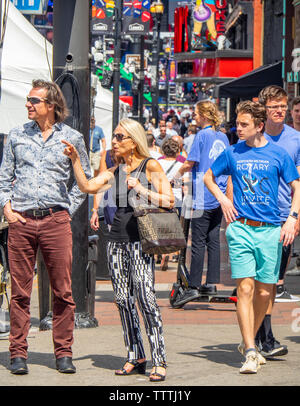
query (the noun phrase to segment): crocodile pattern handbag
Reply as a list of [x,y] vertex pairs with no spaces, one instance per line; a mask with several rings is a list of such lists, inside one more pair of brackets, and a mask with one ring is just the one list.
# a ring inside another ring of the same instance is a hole
[[[149,254],[166,254],[175,252],[186,247],[186,241],[183,230],[177,212],[176,208],[169,209],[160,207],[156,207],[144,205],[137,205],[133,207],[135,216],[137,219],[138,229],[143,252]],[[146,159],[141,164],[135,176],[137,179],[148,159]]]

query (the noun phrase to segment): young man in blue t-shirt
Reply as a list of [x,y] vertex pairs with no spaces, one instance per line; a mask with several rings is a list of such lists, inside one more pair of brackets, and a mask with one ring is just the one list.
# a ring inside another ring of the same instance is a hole
[[[288,107],[288,97],[286,91],[282,88],[275,85],[264,88],[259,95],[259,100],[266,108],[267,118],[264,137],[271,143],[273,143],[285,149],[292,159],[300,174],[300,133],[288,125],[284,124]],[[273,335],[271,324],[271,315],[274,301],[285,302],[299,300],[298,298],[289,294],[284,285],[284,276],[289,263],[291,252],[291,245],[283,246],[282,251],[279,276],[279,280],[277,284],[274,288],[273,294],[265,317],[256,337],[256,342],[260,349],[263,356],[269,358],[286,355],[288,351],[286,345],[282,345]],[[291,203],[291,189],[281,178],[279,186],[278,205],[280,213],[281,222],[284,223],[289,215]],[[299,234],[299,217],[296,226],[296,234]]]
[[[238,350],[243,353],[246,359],[240,371],[242,373],[256,373],[258,368],[266,362],[264,358],[257,350],[255,344],[255,335],[266,313],[273,290],[273,286],[278,281],[281,247],[293,243],[296,219],[293,213],[298,213],[300,206],[300,189],[299,176],[295,165],[286,151],[279,147],[267,141],[263,134],[266,112],[265,107],[260,104],[249,101],[239,103],[237,107],[237,132],[240,140],[244,141],[227,148],[216,160],[204,176],[205,185],[220,203],[226,222],[230,223],[227,228],[226,234],[229,250],[232,278],[237,280],[237,316],[243,340]],[[280,177],[293,188],[294,194],[291,206],[291,212],[282,228],[278,204],[278,186]],[[215,180],[219,175],[231,175],[233,188],[233,203],[219,188]]]

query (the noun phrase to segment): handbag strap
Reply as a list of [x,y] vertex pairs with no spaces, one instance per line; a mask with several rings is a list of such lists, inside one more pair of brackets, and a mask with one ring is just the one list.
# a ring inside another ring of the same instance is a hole
[[176,159],[173,163],[168,169],[165,173],[166,175],[169,174],[169,173],[175,165],[177,163]]
[[[137,167],[137,171],[133,174],[131,174],[131,176],[137,179],[139,179],[139,177],[145,166],[150,159],[154,159],[150,157],[146,158],[140,163],[141,164]],[[136,208],[137,207],[132,204],[130,205],[134,208]],[[133,201],[132,202],[133,204]]]
[[[145,159],[140,163],[140,164],[137,169],[137,172],[132,176],[138,179],[143,169],[149,160],[154,159],[150,157]],[[176,212],[176,210],[175,208],[169,209],[163,208],[157,207],[159,208],[150,209],[150,211],[155,212],[167,211],[170,212]],[[141,215],[141,211],[138,215],[138,216],[146,214],[144,210],[142,214]],[[131,206],[135,209],[137,209],[137,206]],[[147,210],[149,210],[148,208]],[[176,164],[176,161],[175,162]]]
[[150,157],[145,159],[140,163],[140,164],[137,169],[137,172],[131,176],[137,179],[139,179],[139,177],[145,166],[150,159],[154,159]]

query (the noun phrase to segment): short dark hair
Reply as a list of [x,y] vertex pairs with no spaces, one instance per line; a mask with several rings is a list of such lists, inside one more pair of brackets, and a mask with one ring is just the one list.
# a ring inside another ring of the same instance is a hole
[[176,157],[179,152],[180,152],[180,148],[179,143],[171,138],[169,138],[162,144],[161,149],[163,153],[166,157]]
[[284,97],[288,97],[287,93],[282,87],[275,85],[271,85],[266,87],[261,90],[258,96],[259,102],[265,106],[268,101],[269,100],[276,100],[280,99]]
[[294,106],[300,103],[300,96],[293,98],[291,102],[291,108],[292,110]]
[[257,126],[262,123],[265,123],[267,119],[266,109],[264,105],[258,102],[254,102],[249,100],[245,101],[239,102],[236,108],[236,114],[250,114],[253,119],[255,126]]
[[54,111],[55,115],[55,122],[63,122],[67,117],[69,113],[65,99],[61,90],[59,86],[55,82],[47,81],[42,79],[32,80],[32,88],[43,88],[47,90],[46,98],[48,103],[55,105]]

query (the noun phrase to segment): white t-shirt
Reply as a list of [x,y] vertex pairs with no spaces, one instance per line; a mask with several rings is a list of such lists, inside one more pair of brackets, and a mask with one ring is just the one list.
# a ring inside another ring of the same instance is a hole
[[152,157],[152,158],[157,159],[161,157],[163,155],[159,152],[154,150],[149,150],[150,154]]
[[[159,161],[158,161],[162,167],[165,173],[167,172],[169,168],[173,165],[172,169],[166,175],[169,181],[173,179],[175,175],[183,164],[182,162],[174,161],[176,160],[159,159]],[[179,188],[172,188],[173,192],[174,195],[176,199],[182,201],[182,189],[181,187]]]

